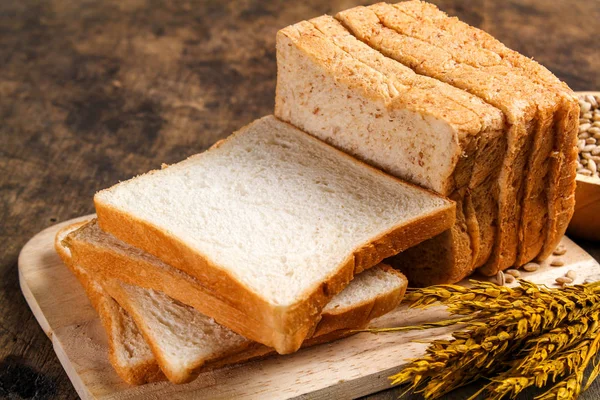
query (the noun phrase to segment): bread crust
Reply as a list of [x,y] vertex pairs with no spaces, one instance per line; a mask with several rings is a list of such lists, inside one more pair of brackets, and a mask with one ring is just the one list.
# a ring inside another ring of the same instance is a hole
[[[203,313],[212,317],[220,323],[245,337],[274,348],[282,355],[296,351],[314,326],[324,306],[351,281],[354,275],[377,264],[383,260],[444,231],[453,225],[455,218],[455,204],[449,201],[447,205],[427,214],[416,216],[411,220],[400,224],[356,248],[325,281],[312,287],[294,304],[285,307],[271,304],[235,279],[230,273],[210,262],[208,257],[191,248],[176,237],[146,221],[138,219],[105,203],[96,195],[94,199],[100,228],[129,244],[153,255],[166,263],[195,277],[211,290],[213,300],[219,297],[221,306],[204,310]],[[327,147],[329,151],[377,174],[393,180],[397,179],[369,166],[305,133],[293,129],[300,134],[305,135],[306,139]],[[262,119],[269,123],[279,123],[272,115]],[[408,185],[423,192],[434,193],[413,185]],[[228,137],[225,142],[241,133],[243,129]],[[237,319],[226,316],[237,313]]]

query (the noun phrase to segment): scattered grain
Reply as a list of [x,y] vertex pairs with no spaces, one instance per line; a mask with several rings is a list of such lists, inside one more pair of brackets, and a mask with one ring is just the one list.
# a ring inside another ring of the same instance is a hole
[[564,262],[560,259],[555,259],[549,264],[554,267],[559,267],[564,266]]
[[512,276],[516,278],[519,278],[521,274],[520,273],[517,269],[509,269],[505,271],[505,275],[507,274]]
[[573,279],[565,276],[566,277],[559,277],[555,279],[556,282],[560,284],[565,284],[573,283]]
[[524,270],[528,272],[532,272],[537,271],[540,267],[540,265],[536,263],[532,262],[525,264],[523,267]]
[[505,276],[503,272],[499,270],[496,276],[496,283],[500,286],[504,286],[505,284]]
[[567,250],[565,246],[563,245],[558,245],[554,251],[553,250],[553,255],[559,256],[565,254]]

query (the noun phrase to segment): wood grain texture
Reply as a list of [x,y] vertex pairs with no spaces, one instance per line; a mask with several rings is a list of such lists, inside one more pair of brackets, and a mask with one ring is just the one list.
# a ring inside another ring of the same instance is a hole
[[[422,331],[412,331],[373,335],[364,333],[328,344],[313,347],[288,356],[275,356],[237,366],[204,373],[191,383],[183,385],[174,385],[167,382],[154,383],[136,387],[129,386],[121,381],[109,364],[107,342],[102,326],[90,305],[80,284],[58,257],[54,249],[54,236],[65,225],[79,221],[72,220],[48,228],[32,238],[24,247],[19,257],[19,272],[21,289],[34,315],[52,342],[55,352],[79,395],[85,399],[139,399],[172,397],[202,399],[225,398],[248,399],[278,399],[308,397],[315,399],[348,398],[370,394],[389,387],[388,377],[406,364],[406,360],[418,357],[424,353],[427,341],[446,337],[453,327]],[[581,283],[586,279],[600,279],[600,265],[582,249],[565,237],[562,242],[568,252],[560,258],[566,263],[561,268],[551,267],[548,259],[536,273],[522,273],[525,279],[552,287],[556,278],[573,269],[577,275],[576,283]],[[409,310],[402,307],[370,323],[376,327],[392,327],[438,321],[450,317],[441,307],[424,310]],[[77,220],[92,218],[88,216]]]
[[[18,285],[17,256],[26,241],[46,226],[94,211],[91,200],[94,192],[131,176],[196,153],[250,121],[272,112],[275,83],[275,32],[289,23],[369,2],[356,0],[317,1],[249,0],[233,2],[224,1],[108,0],[74,2],[69,0],[8,0],[0,2],[0,221],[0,234],[4,242],[0,250],[0,397],[77,398],[75,393],[50,344],[29,310]],[[511,47],[540,61],[576,90],[600,89],[600,44],[596,34],[600,11],[598,1],[547,0],[438,0],[441,9],[489,32]],[[596,258],[600,257],[600,245],[578,240]],[[372,397],[380,399],[395,399],[401,390],[390,390]],[[582,398],[600,398],[600,381]],[[449,399],[463,399],[470,389],[448,395]]]

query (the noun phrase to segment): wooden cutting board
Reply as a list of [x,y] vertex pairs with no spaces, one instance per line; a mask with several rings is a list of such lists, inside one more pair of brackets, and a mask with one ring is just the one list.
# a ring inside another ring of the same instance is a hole
[[[427,344],[414,341],[432,340],[450,334],[452,327],[410,332],[377,334],[363,333],[333,343],[302,350],[295,354],[286,356],[275,356],[237,366],[204,373],[191,383],[183,385],[174,385],[166,382],[156,383],[135,387],[123,383],[113,370],[108,360],[106,338],[100,322],[77,280],[62,263],[53,248],[54,236],[61,227],[92,216],[87,216],[52,226],[33,237],[22,250],[19,259],[19,273],[21,289],[38,322],[51,340],[55,351],[80,397],[84,399],[154,399],[164,398],[177,399],[253,398],[274,399],[303,397],[313,399],[354,398],[389,388],[388,376],[401,369],[408,359],[417,357],[424,352]],[[600,279],[600,265],[588,254],[565,236],[561,243],[567,247],[567,253],[560,257],[566,264],[562,267],[550,267],[546,261],[536,273],[523,273],[524,279],[552,286],[555,279],[570,270],[577,271],[577,284],[587,279]],[[448,317],[443,309],[413,310],[399,309],[372,322],[372,326],[389,327],[435,321]]]

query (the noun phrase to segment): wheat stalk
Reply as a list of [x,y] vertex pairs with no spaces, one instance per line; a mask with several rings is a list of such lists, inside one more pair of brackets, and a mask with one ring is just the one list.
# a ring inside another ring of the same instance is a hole
[[[457,323],[465,324],[465,328],[453,334],[450,340],[437,340],[431,343],[424,357],[413,361],[404,369],[390,378],[393,385],[409,384],[409,389],[422,393],[426,399],[437,398],[452,390],[484,377],[490,381],[483,389],[492,400],[508,396],[513,397],[529,386],[543,387],[554,382],[553,387],[539,397],[540,400],[570,398],[576,398],[582,390],[583,376],[585,369],[597,353],[600,346],[600,289],[599,283],[572,286],[564,289],[552,289],[522,280],[517,288],[502,287],[486,282],[470,281],[470,288],[454,285],[442,285],[411,291],[406,297],[410,307],[423,308],[440,304],[445,305],[450,313],[462,317],[420,326],[369,330],[374,332],[429,328]],[[600,365],[591,372],[586,388],[600,372]]]

